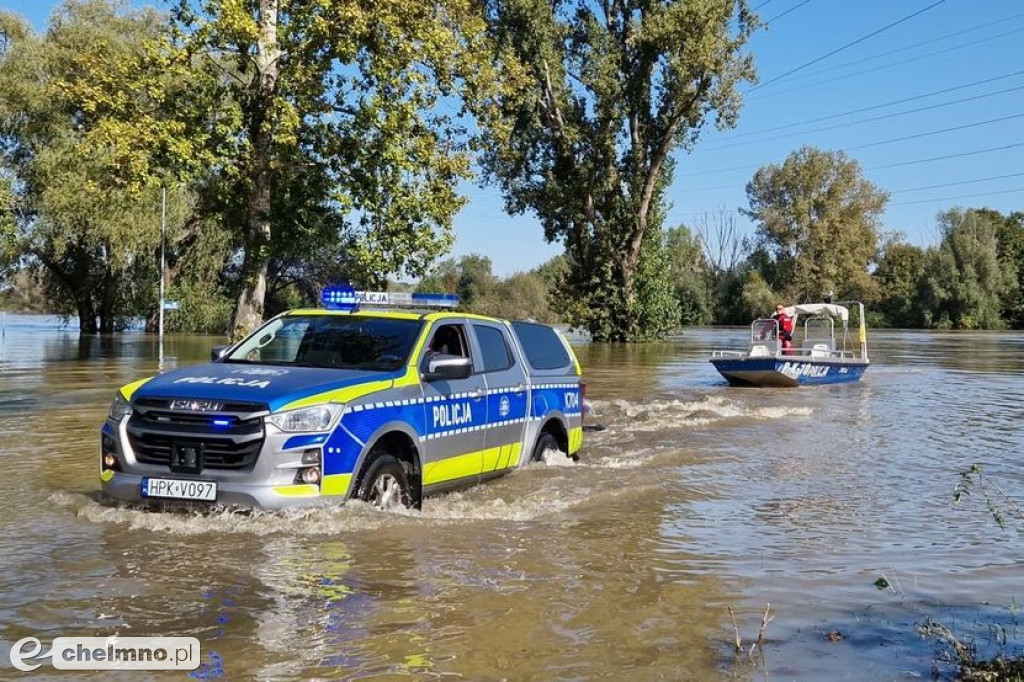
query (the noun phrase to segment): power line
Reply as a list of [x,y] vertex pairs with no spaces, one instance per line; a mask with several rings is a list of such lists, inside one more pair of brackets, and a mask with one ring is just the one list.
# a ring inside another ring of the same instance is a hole
[[747,164],[745,165],[732,167],[692,173],[682,174],[683,177],[696,177],[700,176],[718,174],[742,170],[747,170],[759,167],[756,165]]
[[[786,80],[795,80],[807,78],[892,55],[958,36],[969,33],[996,25],[1004,25],[1009,22],[1024,16],[1024,12],[949,33],[916,43],[863,58],[846,62],[793,77]],[[988,40],[1005,34],[984,39]]]
[[976,45],[1023,32],[1024,28],[1019,28],[988,37],[941,49],[863,70],[837,76],[781,91],[768,93],[760,93],[750,99],[776,97],[816,87],[820,85],[830,85],[840,80],[844,80],[913,62]]
[[798,135],[805,135],[854,126],[947,107],[1009,93],[1024,90],[1024,85],[997,91],[911,109],[828,126],[821,127],[809,130],[786,133],[761,139],[735,142],[705,148],[705,151],[717,151],[735,147],[774,141]]
[[847,151],[853,151],[870,147],[879,146],[915,139],[961,130],[968,129],[990,124],[1024,117],[1024,113],[1021,113],[977,122],[969,124],[911,135],[875,142],[847,148]]
[[906,193],[920,191],[972,184],[1024,176],[1024,172],[1020,173],[1007,174],[982,178],[960,181],[896,190],[889,192],[892,194]]
[[773,0],[764,0],[764,2],[762,2],[753,8],[755,12],[759,10],[763,7],[769,4]]
[[768,26],[779,19],[780,19],[812,1],[810,0],[803,0],[803,1],[792,7],[773,17],[765,22],[765,26]]
[[972,82],[926,93],[848,111],[764,129],[729,135],[730,139],[754,136],[762,134],[799,126],[811,124],[855,114],[893,106],[934,96],[1010,78],[1024,74],[1024,70],[1012,73]]
[[896,206],[920,204],[933,203],[938,203],[961,199],[1000,195],[1024,192],[1024,188],[1010,189],[997,191],[944,197],[921,200],[898,202],[889,205]]
[[[1015,173],[975,179],[938,184],[926,186],[893,190],[889,192],[892,194],[906,193],[978,183],[1024,176],[1024,173]],[[729,189],[733,189],[737,187],[736,183],[715,187],[711,187],[691,189],[690,191],[705,191]]]
[[[865,167],[865,171],[870,171],[901,167],[984,154],[1024,147],[1024,142],[1019,142],[1006,145],[939,156],[881,165]],[[740,166],[693,173],[682,174],[681,177],[694,177],[718,174],[742,170],[752,170],[760,166],[747,164]],[[735,185],[726,186],[705,188],[693,188],[689,191],[701,191],[715,189],[728,189]]]
[[911,165],[976,155],[1015,148],[1024,147],[1024,142],[1020,142],[1002,146],[972,151],[922,159],[875,166],[864,169],[867,170],[877,170],[900,167]]
[[937,0],[931,4],[854,40],[839,47],[825,54],[813,59],[769,80],[754,86],[746,91],[748,93],[778,81],[805,68],[828,58],[905,22],[946,2],[946,0]]

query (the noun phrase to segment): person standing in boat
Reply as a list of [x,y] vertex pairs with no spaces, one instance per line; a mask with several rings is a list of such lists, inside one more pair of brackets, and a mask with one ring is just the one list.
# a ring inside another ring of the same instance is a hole
[[771,317],[777,321],[780,344],[783,354],[791,354],[793,346],[792,341],[792,337],[794,326],[794,322],[793,317],[787,314],[783,305],[779,304],[777,306],[776,313]]

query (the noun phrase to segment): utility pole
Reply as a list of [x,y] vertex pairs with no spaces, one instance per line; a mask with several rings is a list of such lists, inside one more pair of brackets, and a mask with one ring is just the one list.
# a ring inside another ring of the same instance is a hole
[[159,286],[159,299],[158,344],[159,348],[158,353],[158,366],[162,370],[164,359],[164,347],[163,343],[164,327],[165,281],[164,275],[165,269],[165,242],[166,220],[166,186],[162,186],[162,205],[161,216],[160,249]]

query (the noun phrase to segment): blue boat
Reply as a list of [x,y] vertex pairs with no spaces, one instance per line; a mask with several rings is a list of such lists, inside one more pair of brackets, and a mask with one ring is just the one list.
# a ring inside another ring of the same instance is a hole
[[[858,381],[863,375],[870,363],[868,358],[864,306],[859,301],[839,303],[820,303],[793,305],[783,309],[794,321],[794,345],[784,348],[780,339],[778,321],[773,318],[759,318],[751,324],[751,342],[745,351],[714,350],[710,361],[730,384],[744,386],[790,386],[844,383]],[[850,309],[853,305],[857,307],[859,323],[856,344],[849,339]],[[842,323],[842,336],[836,340],[836,320]],[[798,327],[802,316],[803,328]]]

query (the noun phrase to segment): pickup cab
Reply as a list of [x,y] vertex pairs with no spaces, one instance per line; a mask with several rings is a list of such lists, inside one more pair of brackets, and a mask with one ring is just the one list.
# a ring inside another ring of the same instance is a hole
[[268,508],[340,502],[354,497],[381,508],[419,507],[425,496],[505,474],[553,449],[573,458],[581,447],[584,394],[580,366],[566,339],[554,327],[530,322],[513,322],[450,311],[422,312],[350,309],[295,309],[271,319],[239,343],[216,351],[213,362],[182,368],[123,386],[116,394],[101,432],[100,477],[105,496],[124,502],[187,501],[191,503]]

